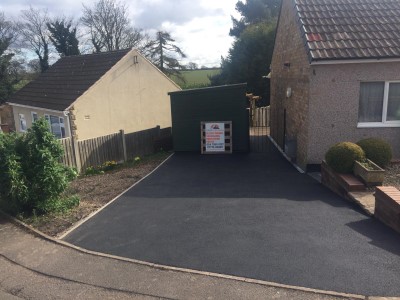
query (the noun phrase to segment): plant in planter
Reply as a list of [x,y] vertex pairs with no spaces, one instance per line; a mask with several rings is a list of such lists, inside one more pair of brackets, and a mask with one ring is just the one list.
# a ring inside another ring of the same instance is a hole
[[365,152],[366,158],[372,161],[376,164],[382,168],[384,168],[390,163],[392,156],[392,149],[389,143],[382,139],[378,138],[368,138],[359,141],[357,143],[363,150]]
[[369,159],[367,159],[363,161],[356,161],[354,165],[354,169],[353,171],[356,176],[360,177],[365,184],[370,187],[373,186],[382,185],[384,178],[384,169],[383,169]]

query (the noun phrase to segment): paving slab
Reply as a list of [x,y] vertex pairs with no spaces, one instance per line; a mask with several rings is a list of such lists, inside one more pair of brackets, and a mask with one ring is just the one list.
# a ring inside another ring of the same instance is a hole
[[272,147],[266,154],[241,154],[204,156],[186,153],[176,154],[154,173],[122,196],[102,211],[65,237],[66,241],[87,249],[164,265],[238,276],[286,284],[348,293],[384,296],[400,296],[400,235],[366,214],[354,204],[348,203],[305,174],[299,173]]
[[374,192],[366,191],[368,192],[350,192],[349,195],[350,198],[361,207],[361,209],[365,211],[368,215],[373,216],[375,211],[375,199]]

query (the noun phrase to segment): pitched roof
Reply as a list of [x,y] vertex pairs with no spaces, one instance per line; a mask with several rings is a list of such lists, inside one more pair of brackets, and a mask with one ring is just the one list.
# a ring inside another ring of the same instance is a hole
[[94,54],[64,57],[60,59],[36,79],[28,84],[10,97],[7,102],[61,111],[65,110],[68,107],[80,96],[86,91],[120,60],[124,56],[132,49],[130,49],[116,51]]
[[311,60],[354,59],[365,59],[396,58],[400,57],[400,0],[294,0],[297,12]]

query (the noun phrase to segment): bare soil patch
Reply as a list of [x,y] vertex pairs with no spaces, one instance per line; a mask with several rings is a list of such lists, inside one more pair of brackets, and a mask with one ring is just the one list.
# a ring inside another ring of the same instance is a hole
[[104,174],[89,176],[83,176],[73,181],[68,189],[67,193],[72,195],[77,194],[80,198],[80,205],[65,213],[51,214],[40,216],[30,216],[21,220],[44,233],[51,236],[56,237],[60,235],[71,227],[77,222],[86,217],[106,204],[149,173],[153,170],[171,154],[163,152],[152,155],[144,158],[139,162],[134,162],[128,163]]

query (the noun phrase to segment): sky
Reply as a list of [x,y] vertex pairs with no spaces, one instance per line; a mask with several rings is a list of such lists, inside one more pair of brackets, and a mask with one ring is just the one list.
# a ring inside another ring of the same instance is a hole
[[[151,34],[158,30],[165,30],[171,33],[172,38],[176,39],[176,43],[188,57],[182,63],[194,62],[201,66],[211,67],[220,65],[221,55],[225,57],[233,41],[229,34],[229,30],[232,24],[231,15],[238,17],[235,7],[237,0],[125,0],[134,26],[145,30]],[[31,5],[35,8],[47,8],[50,15],[58,16],[62,15],[78,19],[82,13],[82,3],[87,6],[91,6],[96,1],[68,0],[0,0],[0,11],[5,13],[6,18],[11,19],[17,18],[21,10],[26,9]]]

